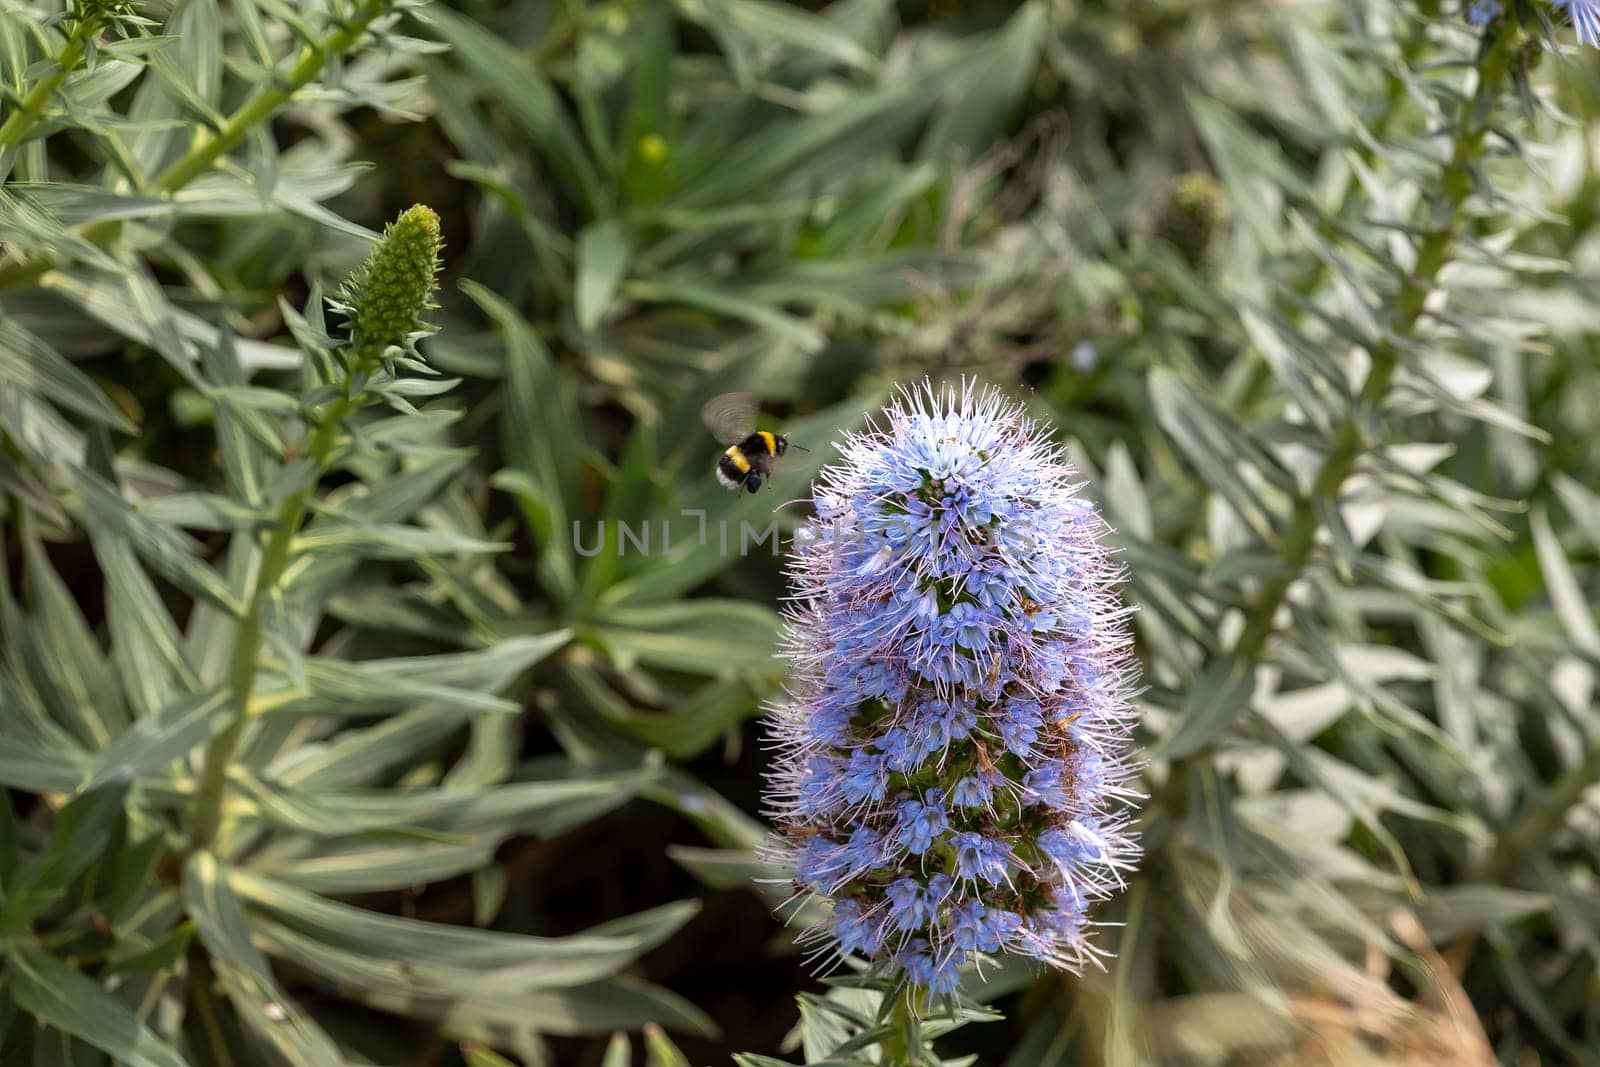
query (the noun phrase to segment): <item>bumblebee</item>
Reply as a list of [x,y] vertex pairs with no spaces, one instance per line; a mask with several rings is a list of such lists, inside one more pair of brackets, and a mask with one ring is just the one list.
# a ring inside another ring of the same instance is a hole
[[770,478],[776,459],[785,455],[790,445],[785,435],[754,429],[759,405],[754,393],[740,392],[719,395],[706,403],[702,409],[702,419],[719,442],[727,446],[716,462],[715,471],[719,484],[735,492],[742,488],[753,494]]

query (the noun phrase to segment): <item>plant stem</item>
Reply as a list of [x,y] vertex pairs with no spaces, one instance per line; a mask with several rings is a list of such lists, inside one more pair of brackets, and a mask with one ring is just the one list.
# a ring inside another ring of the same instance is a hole
[[1488,878],[1497,884],[1506,882],[1530,849],[1540,844],[1560,827],[1567,815],[1591,786],[1600,779],[1600,741],[1591,741],[1581,760],[1531,802],[1509,830],[1501,836],[1486,865]]
[[1351,412],[1347,415],[1314,478],[1310,492],[1298,498],[1279,550],[1286,567],[1285,572],[1267,581],[1246,617],[1246,625],[1232,651],[1242,661],[1253,661],[1260,656],[1273,630],[1273,620],[1295,578],[1308,562],[1320,524],[1316,506],[1321,502],[1336,503],[1342,485],[1353,471],[1364,446],[1359,414],[1381,406],[1401,361],[1403,339],[1410,337],[1423,315],[1426,300],[1448,258],[1463,221],[1466,202],[1472,191],[1472,168],[1480,155],[1489,129],[1494,105],[1509,72],[1509,59],[1518,33],[1511,19],[1498,20],[1478,65],[1478,81],[1472,96],[1463,99],[1458,112],[1450,158],[1441,175],[1431,210],[1430,227],[1418,246],[1415,267],[1405,279],[1391,309],[1384,340],[1371,348],[1369,372]]
[[214,973],[207,955],[196,946],[191,951],[189,957],[189,1004],[193,1006],[203,1034],[214,1057],[213,1062],[219,1067],[233,1067],[233,1062],[227,1042],[224,1038],[216,1007],[216,995],[212,987]]
[[305,450],[314,470],[306,485],[283,500],[278,511],[276,524],[266,543],[243,616],[238,625],[230,655],[227,678],[233,709],[230,723],[208,746],[191,817],[190,844],[196,850],[212,849],[217,840],[222,821],[224,796],[228,771],[251,718],[251,697],[258,674],[263,637],[263,613],[289,562],[293,540],[302,525],[319,482],[334,448],[342,421],[358,406],[358,399],[349,396],[350,377],[346,378],[345,394],[324,410]]
[[100,19],[93,15],[87,15],[76,21],[62,49],[55,59],[56,70],[36,83],[0,128],[0,149],[16,147],[23,141],[42,116],[51,98],[64,79],[80,65],[86,55],[88,43],[100,29]]
[[905,986],[899,986],[889,995],[895,999],[889,1018],[889,1035],[880,1046],[881,1052],[880,1067],[918,1067],[922,1062],[922,1045],[916,1019],[911,1010],[910,1000],[912,993]]
[[[305,45],[288,73],[259,88],[215,130],[200,130],[187,152],[153,179],[152,190],[173,194],[215,165],[226,153],[238,146],[253,128],[269,119],[317,76],[331,58],[348,51],[372,21],[389,9],[390,0],[366,0],[349,20],[342,22],[323,39]],[[0,269],[0,293],[35,281],[55,265],[47,256],[25,263],[13,262]],[[111,220],[91,224],[78,231],[82,238],[96,244],[105,244],[121,233],[121,221]]]

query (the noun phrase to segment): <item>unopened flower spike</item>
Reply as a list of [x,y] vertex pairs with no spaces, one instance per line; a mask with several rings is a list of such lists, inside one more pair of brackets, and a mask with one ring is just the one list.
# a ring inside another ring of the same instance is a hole
[[438,216],[430,207],[418,204],[404,211],[389,225],[363,264],[354,271],[341,289],[339,303],[347,318],[354,349],[363,360],[374,360],[391,348],[406,348],[425,325],[421,316],[436,305],[431,301],[438,285],[439,255],[442,243]]
[[791,572],[795,602],[787,629],[790,683],[773,728],[779,754],[769,781],[768,806],[780,829],[779,859],[792,864],[798,894],[828,902],[832,920],[803,936],[869,961],[876,973],[910,982],[922,1004],[956,990],[962,967],[1008,953],[1076,971],[1099,955],[1089,936],[1094,903],[1118,890],[1138,853],[1129,825],[1132,672],[1125,609],[1114,591],[1122,575],[1101,542],[1107,528],[1073,480],[1075,472],[1019,407],[992,390],[925,386],[901,394],[886,413],[886,425],[850,437],[815,489],[816,521],[797,535]]

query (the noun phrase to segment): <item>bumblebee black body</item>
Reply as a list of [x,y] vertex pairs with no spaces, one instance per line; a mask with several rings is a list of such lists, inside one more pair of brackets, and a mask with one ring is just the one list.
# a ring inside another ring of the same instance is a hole
[[775,459],[784,455],[789,447],[785,436],[767,431],[758,431],[750,434],[738,443],[730,445],[718,459],[716,467],[717,478],[722,485],[733,490],[743,488],[752,494],[757,492],[771,473]]

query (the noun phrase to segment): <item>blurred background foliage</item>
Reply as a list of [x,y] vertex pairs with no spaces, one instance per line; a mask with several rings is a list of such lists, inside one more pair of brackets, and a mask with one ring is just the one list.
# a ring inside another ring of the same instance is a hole
[[[1594,1063],[1600,1043],[1600,720],[1595,701],[1600,580],[1600,229],[1596,225],[1600,66],[1547,4],[1522,1],[1482,28],[1454,0],[1031,0],[1027,3],[725,0],[79,4],[65,21],[51,5],[0,0],[0,162],[0,515],[0,664],[0,1061],[45,1064],[133,1063],[652,1064],[845,1062],[866,991],[823,991],[768,908],[784,894],[760,864],[760,704],[777,695],[782,566],[770,540],[738,552],[739,523],[793,530],[812,473],[897,383],[967,373],[1011,388],[1060,434],[1120,533],[1144,674],[1148,857],[1101,933],[1118,958],[1083,978],[991,970],[967,991],[1003,1016],[941,1040],[978,1063]],[[396,379],[326,470],[308,474],[296,447],[326,401],[304,355],[332,350],[321,308],[384,222],[415,201],[439,211],[447,248],[436,333],[419,344],[434,377]],[[227,667],[280,499],[322,484],[285,581],[266,590],[257,686],[214,844],[191,848],[204,745],[231,720]],[[697,412],[711,394],[758,388],[773,424],[802,445],[759,497],[724,493]]]

